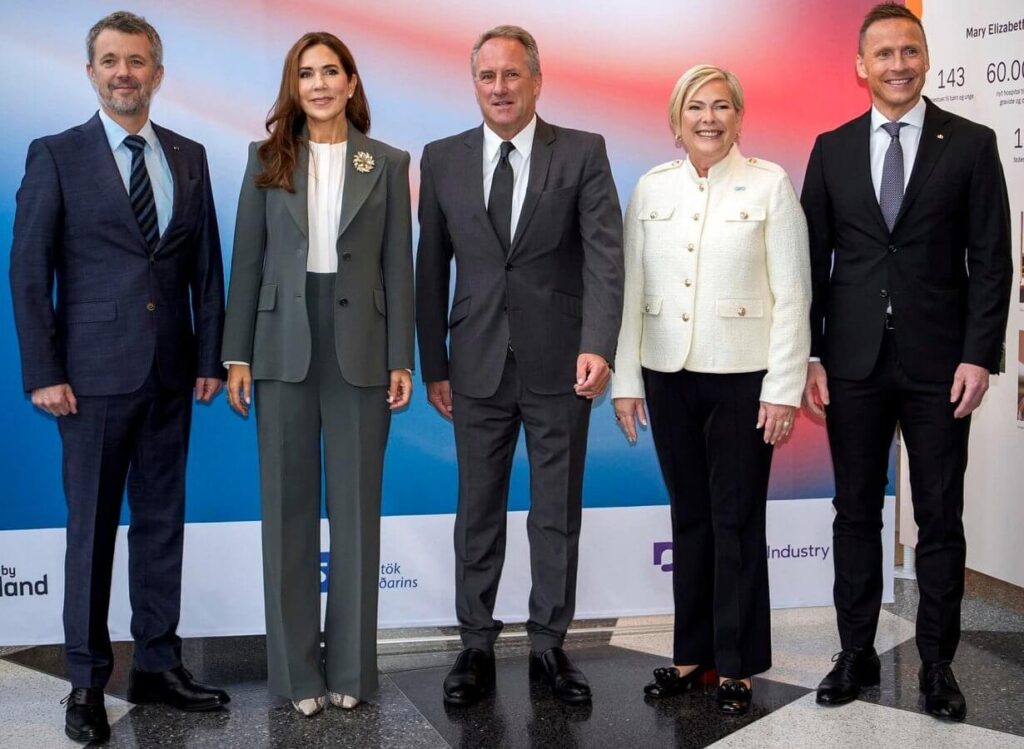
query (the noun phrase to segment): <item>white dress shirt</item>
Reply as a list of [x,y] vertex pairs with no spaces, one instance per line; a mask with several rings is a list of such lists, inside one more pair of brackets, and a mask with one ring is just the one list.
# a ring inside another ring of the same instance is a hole
[[[163,235],[169,223],[173,208],[173,179],[171,171],[162,148],[150,121],[148,119],[138,133],[146,142],[144,157],[153,192],[157,217],[159,234]],[[100,109],[99,116],[121,177],[126,190],[130,192],[130,182],[132,151],[122,142],[130,133]]]
[[309,243],[307,258],[307,271],[315,273],[336,273],[338,265],[337,250],[338,231],[341,213],[347,154],[347,142],[335,143],[317,143],[310,141],[307,192]]
[[[916,105],[897,121],[904,123],[905,127],[900,128],[899,139],[903,153],[904,169],[904,190],[909,182],[915,161],[924,122],[926,107],[925,100],[921,97]],[[880,201],[880,193],[885,154],[892,139],[882,126],[890,121],[873,106],[871,110],[871,133],[870,144],[871,176],[876,198]]]
[[[513,196],[511,218],[510,237],[514,238],[526,193],[529,179],[530,160],[537,121],[536,114],[531,120],[511,141],[515,147],[508,157],[513,171]],[[493,174],[500,157],[500,147],[503,139],[491,130],[485,123],[483,129],[483,185],[485,208],[488,204]]]

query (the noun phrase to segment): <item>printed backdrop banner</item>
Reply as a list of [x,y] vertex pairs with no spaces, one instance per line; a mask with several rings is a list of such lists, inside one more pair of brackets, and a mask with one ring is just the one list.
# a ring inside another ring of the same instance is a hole
[[[735,71],[746,89],[743,153],[783,164],[798,190],[814,136],[864,111],[869,98],[853,72],[858,28],[869,1],[650,0],[629,7],[629,23],[622,23],[620,2],[522,0],[512,12],[465,0],[394,0],[384,14],[371,4],[330,0],[242,4],[221,0],[137,1],[131,7],[154,23],[163,38],[165,77],[152,109],[153,120],[203,143],[207,148],[225,255],[229,267],[237,197],[249,142],[264,136],[263,122],[277,91],[284,52],[306,30],[325,29],[338,34],[353,49],[371,106],[374,136],[410,151],[415,165],[425,143],[480,123],[469,71],[469,49],[480,31],[503,22],[529,28],[538,39],[545,78],[539,112],[551,122],[604,134],[623,206],[642,172],[679,156],[667,123],[667,99],[678,76],[691,65],[708,61]],[[35,411],[22,391],[9,289],[0,290],[0,401],[5,427],[0,434],[0,644],[60,641],[64,520],[59,441],[55,422]],[[223,397],[195,411],[189,468],[182,633],[194,635],[261,632],[262,624],[256,425],[229,412]],[[578,614],[587,617],[671,611],[668,504],[648,432],[631,448],[617,428],[607,398],[595,403],[587,463]],[[418,386],[412,406],[394,419],[385,470],[381,625],[453,623],[451,530],[456,494],[456,466],[451,426],[432,411]],[[107,1],[8,0],[0,6],[0,96],[6,104],[0,159],[0,241],[9,244],[18,189],[30,140],[86,121],[98,106],[85,72],[84,36],[91,24],[115,8]],[[791,442],[776,451],[770,490],[769,534],[774,605],[826,604],[830,601],[832,472],[823,428],[800,417]],[[526,458],[520,445],[511,486],[509,556],[498,609],[510,621],[525,619],[528,576],[523,515],[529,504]],[[110,621],[116,637],[128,637],[124,547],[120,547]],[[418,172],[412,169],[413,196],[418,192]]]

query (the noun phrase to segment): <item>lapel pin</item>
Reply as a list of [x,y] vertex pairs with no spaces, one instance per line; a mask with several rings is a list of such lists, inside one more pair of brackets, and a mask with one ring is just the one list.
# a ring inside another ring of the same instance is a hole
[[937,138],[941,140],[942,139],[944,139],[944,135],[940,133],[940,134],[937,135]]

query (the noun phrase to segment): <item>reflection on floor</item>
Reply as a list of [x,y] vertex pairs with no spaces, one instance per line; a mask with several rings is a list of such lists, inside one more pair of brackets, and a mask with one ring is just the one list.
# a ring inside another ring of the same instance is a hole
[[[592,707],[568,707],[552,700],[547,689],[527,680],[526,641],[513,626],[499,644],[496,694],[471,708],[446,709],[439,689],[457,646],[450,638],[424,644],[424,635],[451,635],[450,630],[381,633],[381,690],[375,701],[348,712],[332,708],[309,720],[296,714],[288,703],[266,692],[264,643],[261,637],[209,638],[185,642],[185,663],[200,680],[229,688],[233,702],[224,712],[186,715],[162,706],[135,706],[123,701],[131,645],[116,645],[116,669],[107,690],[107,708],[113,729],[109,747],[317,748],[552,747],[563,749],[598,747],[852,747],[1024,747],[1024,591],[970,573],[963,614],[964,631],[954,668],[970,704],[966,724],[946,724],[923,714],[915,679],[919,662],[913,639],[917,589],[913,581],[897,580],[897,601],[883,612],[876,644],[882,656],[883,681],[852,705],[829,710],[815,705],[813,691],[838,647],[833,609],[792,609],[773,612],[774,668],[755,681],[752,713],[740,718],[719,715],[712,692],[696,691],[660,702],[646,703],[640,690],[654,667],[665,664],[671,648],[671,619],[667,616],[582,623],[568,646],[595,688]],[[60,647],[39,647],[0,653],[0,748],[78,746],[63,736],[63,710],[58,701],[67,694]]]

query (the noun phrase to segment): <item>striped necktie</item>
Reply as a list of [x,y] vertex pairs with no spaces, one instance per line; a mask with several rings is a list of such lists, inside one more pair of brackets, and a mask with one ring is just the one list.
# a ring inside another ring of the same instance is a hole
[[159,241],[159,231],[155,200],[150,179],[144,157],[145,139],[138,135],[128,135],[123,141],[132,154],[129,187],[130,202],[142,233],[150,250],[155,250]]

